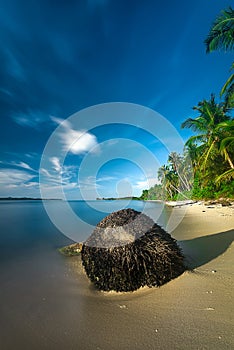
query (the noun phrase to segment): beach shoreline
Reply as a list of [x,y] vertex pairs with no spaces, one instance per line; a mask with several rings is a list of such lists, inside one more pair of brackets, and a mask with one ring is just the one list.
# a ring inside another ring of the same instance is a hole
[[[58,248],[72,242],[53,227],[40,204],[34,203],[3,205],[1,213],[2,223],[2,245],[0,270],[1,274],[1,322],[2,328],[0,341],[2,349],[12,349],[16,347],[24,349],[73,349],[132,350],[153,349],[166,350],[170,349],[187,350],[209,349],[216,350],[231,350],[234,346],[234,338],[232,330],[234,321],[233,288],[234,280],[234,258],[233,249],[234,225],[233,206],[226,207],[196,203],[165,208],[165,216],[172,214],[174,218],[179,217],[178,224],[170,233],[181,247],[189,264],[189,269],[177,278],[158,288],[145,287],[133,292],[118,293],[102,292],[96,290],[84,272],[80,256],[66,257],[58,252]],[[146,206],[150,212],[159,210],[157,203]],[[14,206],[15,221],[10,220]],[[83,203],[76,203],[76,209],[82,208]],[[136,203],[139,210],[141,203]]]
[[[186,212],[182,221],[172,233],[177,240],[190,264],[190,269],[177,278],[159,288],[151,288],[145,287],[133,292],[122,293],[112,292],[97,292],[84,274],[80,257],[69,259],[67,263],[71,264],[75,279],[83,281],[83,288],[88,289],[89,298],[95,301],[95,306],[92,310],[92,317],[91,324],[94,325],[101,314],[103,318],[109,315],[110,329],[104,333],[101,328],[108,324],[102,320],[95,333],[101,348],[106,349],[109,340],[113,349],[118,349],[122,347],[126,349],[143,349],[151,349],[155,348],[162,349],[231,349],[234,345],[234,339],[231,326],[234,321],[233,293],[234,275],[233,237],[234,211],[233,205],[228,207],[205,205],[202,201],[186,205]],[[172,208],[178,215],[185,210],[180,204]],[[99,306],[104,304],[108,304],[110,309],[101,310]],[[114,319],[108,313],[114,308],[115,310]],[[118,331],[119,337],[114,333]],[[101,333],[104,340],[100,339]]]

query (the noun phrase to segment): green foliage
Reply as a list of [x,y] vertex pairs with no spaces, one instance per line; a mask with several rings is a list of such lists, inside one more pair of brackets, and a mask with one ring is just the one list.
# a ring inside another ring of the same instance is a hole
[[206,49],[207,53],[209,53],[215,50],[222,50],[226,51],[231,50],[234,48],[234,11],[230,6],[229,8],[225,10],[216,18],[205,41]]
[[[233,72],[229,78],[228,78],[223,87],[220,93],[220,96],[223,97],[224,97],[226,107],[229,108],[234,108],[234,74]],[[234,68],[234,64],[233,62],[231,69],[232,71]]]
[[210,101],[203,101],[198,104],[200,116],[194,119],[189,119],[183,123],[183,127],[191,127],[196,131],[201,133],[191,137],[186,143],[183,156],[174,152],[169,154],[167,164],[160,167],[158,171],[158,178],[160,183],[147,190],[143,191],[141,199],[171,200],[198,199],[204,199],[224,197],[233,198],[234,184],[234,168],[233,164],[234,154],[234,120],[224,112],[222,103],[216,104],[213,94]]
[[191,137],[186,143],[188,151],[191,155],[194,168],[194,173],[195,177],[193,195],[194,198],[213,198],[223,191],[222,189],[223,183],[229,183],[234,177],[233,165],[234,153],[234,120],[228,115],[228,111],[222,102],[216,104],[214,95],[211,95],[211,99],[200,102],[194,109],[199,112],[199,116],[195,119],[189,118],[182,125],[182,127],[187,127],[200,134]]
[[156,184],[156,185],[150,188],[148,194],[148,199],[151,200],[166,200],[167,196],[167,194],[165,190],[161,184]]
[[143,191],[140,199],[157,200],[167,200],[186,199],[191,198],[191,192],[193,181],[193,171],[191,162],[190,158],[188,154],[182,155],[177,154],[175,151],[169,154],[168,160],[168,164],[163,166],[158,169],[158,178],[161,183],[151,187],[148,191],[146,190]]
[[[160,167],[158,171],[158,178],[161,183],[149,189],[147,193],[148,199],[174,200],[178,200],[191,198],[196,199],[208,199],[224,197],[229,198],[234,198],[234,120],[229,113],[230,113],[234,106],[234,74],[232,74],[223,87],[220,94],[224,101],[216,102],[214,95],[212,93],[209,100],[202,100],[193,109],[198,112],[197,118],[189,118],[182,123],[181,128],[189,128],[196,133],[188,139],[185,145],[184,154],[180,155],[173,151],[169,156],[167,164]],[[234,49],[234,11],[231,7],[223,11],[214,22],[209,34],[205,41],[206,47],[208,53],[218,49],[226,51]],[[141,193],[143,198],[147,194]],[[234,63],[231,68],[234,69]]]
[[214,181],[210,180],[205,186],[202,185],[202,181],[198,181],[197,178],[194,182],[194,185],[192,197],[194,199],[212,199],[227,198],[234,199],[234,183],[232,182],[227,182],[221,183],[219,187]]
[[[205,41],[206,49],[207,54],[216,50],[222,50],[224,51],[233,50],[234,46],[234,10],[230,7],[225,10],[216,18]],[[234,74],[231,75],[226,82],[223,87],[220,94],[221,97],[224,97],[225,105],[229,108],[234,108]],[[233,62],[231,69],[234,69],[234,64]]]
[[148,198],[148,192],[150,191],[146,190],[143,190],[142,194],[140,198],[142,200],[147,200]]

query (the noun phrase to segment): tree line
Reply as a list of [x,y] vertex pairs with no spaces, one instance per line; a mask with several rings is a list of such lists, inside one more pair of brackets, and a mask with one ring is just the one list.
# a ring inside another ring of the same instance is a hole
[[[205,99],[201,101],[193,108],[198,114],[196,118],[189,118],[184,121],[181,126],[183,128],[190,128],[195,134],[188,139],[185,145],[183,154],[179,154],[175,152],[170,153],[167,164],[160,167],[158,171],[158,179],[160,183],[147,190],[143,190],[140,199],[181,200],[191,198],[196,199],[225,197],[228,198],[234,198],[234,120],[232,116],[234,104],[234,74],[232,73],[221,89],[219,101],[212,93],[208,100]],[[210,53],[216,50],[229,51],[234,49],[234,10],[230,7],[220,14],[215,20],[205,41],[206,52]],[[234,62],[230,68],[234,70]]]

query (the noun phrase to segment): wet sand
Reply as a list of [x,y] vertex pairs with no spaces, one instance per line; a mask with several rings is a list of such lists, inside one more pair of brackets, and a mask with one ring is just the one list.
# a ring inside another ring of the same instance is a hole
[[[188,263],[193,270],[186,272],[178,278],[159,288],[147,288],[131,293],[110,293],[98,292],[93,289],[83,272],[80,260],[76,258],[69,261],[76,277],[73,283],[76,285],[74,294],[83,299],[82,308],[77,316],[81,319],[81,327],[77,332],[77,340],[82,344],[81,349],[194,349],[232,349],[234,345],[234,336],[233,331],[234,319],[233,290],[234,280],[233,229],[234,225],[233,208],[221,207],[209,207],[202,205],[194,204],[187,206],[187,212],[182,222],[172,233],[182,247],[187,258]],[[180,216],[181,211],[180,207],[174,208]]]
[[[18,276],[12,278],[10,266],[7,271],[1,271],[2,288],[0,292],[1,302],[0,332],[0,348],[4,350],[19,349],[100,349],[105,350],[114,349],[118,350],[149,349],[178,349],[182,350],[193,349],[233,349],[234,345],[233,325],[234,321],[233,289],[234,281],[234,257],[233,250],[234,224],[233,207],[215,207],[209,208],[203,205],[195,204],[186,206],[186,213],[180,225],[171,233],[179,242],[193,271],[187,271],[178,278],[159,288],[145,288],[132,293],[106,293],[96,291],[90,283],[83,270],[80,257],[65,258],[54,249],[52,264],[51,259],[51,249],[45,250],[44,245],[40,250],[37,245],[27,258],[25,254],[12,261],[12,272]],[[184,215],[184,208],[178,206],[172,209],[177,216]]]

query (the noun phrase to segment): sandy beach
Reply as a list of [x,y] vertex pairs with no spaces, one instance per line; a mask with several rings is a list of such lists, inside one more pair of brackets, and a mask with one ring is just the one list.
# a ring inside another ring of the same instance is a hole
[[[195,203],[186,205],[186,213],[181,223],[172,233],[182,247],[188,263],[192,271],[187,271],[178,278],[159,288],[144,288],[132,293],[107,293],[95,291],[85,275],[79,258],[73,258],[66,260],[71,267],[71,274],[74,274],[74,298],[77,293],[85,293],[82,308],[77,316],[81,321],[77,334],[82,349],[192,349],[234,349],[234,337],[233,333],[234,317],[233,289],[234,281],[234,259],[233,248],[234,226],[233,207],[225,207]],[[184,208],[178,206],[174,207],[177,215],[184,214]]]
[[[0,214],[1,249],[0,262],[1,285],[0,292],[0,349],[6,350],[19,349],[78,350],[129,350],[156,349],[201,350],[205,349],[216,350],[234,349],[233,327],[234,321],[233,289],[234,281],[234,256],[233,252],[234,220],[233,213],[234,207],[208,206],[199,203],[176,206],[165,210],[166,218],[171,210],[173,217],[182,222],[170,233],[177,239],[185,254],[191,270],[159,288],[144,288],[132,293],[106,293],[95,290],[85,274],[81,262],[80,256],[66,257],[58,252],[58,248],[70,244],[70,240],[61,234],[50,222],[41,204],[33,202],[2,204]],[[159,204],[148,203],[149,212],[158,210]],[[73,205],[80,211],[84,205],[78,202]],[[143,204],[137,201],[131,205],[139,206]],[[53,202],[53,206],[62,206]],[[104,206],[104,202],[99,205]]]

